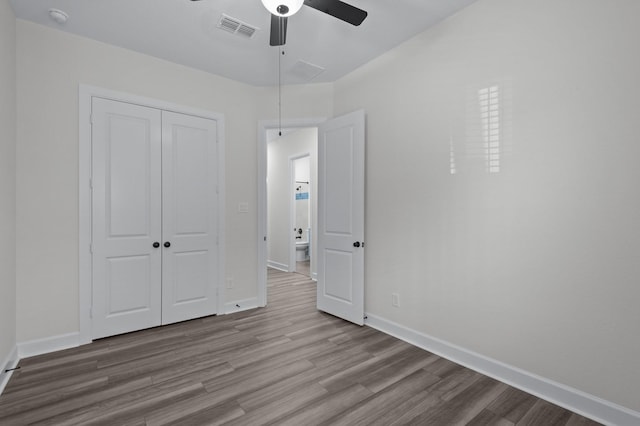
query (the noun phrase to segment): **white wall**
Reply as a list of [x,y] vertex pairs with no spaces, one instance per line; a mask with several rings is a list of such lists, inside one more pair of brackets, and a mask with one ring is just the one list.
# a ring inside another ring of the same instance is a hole
[[[309,118],[327,118],[332,116],[333,100],[333,84],[326,83],[302,85],[283,86],[281,91],[282,105],[282,121]],[[278,91],[277,87],[261,87],[256,89],[257,96],[254,101],[257,109],[262,120],[278,120]]]
[[[257,282],[256,150],[257,124],[259,119],[274,119],[277,115],[277,92],[272,88],[256,88],[144,55],[24,21],[18,19],[17,24],[17,288],[17,341],[21,342],[78,332],[78,85],[82,83],[225,114],[226,170],[226,272],[234,286],[225,290],[226,302],[256,298]],[[326,116],[331,106],[331,85],[290,87],[283,91],[283,111],[288,118]],[[237,207],[240,202],[249,202],[249,213],[240,213]]]
[[18,20],[18,237],[17,249],[18,301],[18,342],[78,331],[78,84],[83,83],[154,98],[225,114],[226,138],[227,227],[233,229],[233,239],[227,239],[227,267],[235,282],[234,288],[227,290],[226,299],[233,300],[255,296],[255,272],[245,264],[255,264],[255,258],[247,248],[255,244],[255,208],[247,214],[237,213],[237,202],[255,199],[255,167],[241,167],[255,162],[255,125],[257,117],[252,105],[253,89],[248,86],[136,53],[26,22]]
[[[16,292],[15,243],[16,205],[16,93],[15,85],[16,79],[16,34],[15,17],[8,0],[0,0],[0,130],[0,188],[0,370],[5,367],[4,362],[9,361],[8,357],[16,344],[16,312],[15,308]],[[2,375],[0,371],[0,383],[2,383]]]
[[[407,42],[335,83],[335,114],[363,108],[367,111],[366,298],[367,312],[632,409],[640,411],[640,341],[638,337],[640,289],[640,166],[640,106],[639,3],[635,0],[545,0],[537,1],[481,0],[447,21]],[[499,174],[484,171],[478,91],[496,84],[500,92],[501,153]],[[391,292],[400,294],[400,309],[391,306]],[[452,158],[457,172],[451,173]]]
[[[292,237],[293,229],[289,222],[291,193],[289,172],[289,158],[300,154],[309,153],[311,180],[311,208],[313,212],[317,207],[314,195],[317,190],[317,128],[304,128],[291,133],[285,134],[281,137],[269,142],[267,149],[267,187],[268,197],[267,201],[268,221],[267,258],[269,263],[289,266],[289,245]],[[317,222],[316,214],[312,213],[312,234],[314,233]],[[312,259],[312,273],[315,272],[315,263]],[[316,252],[312,246],[312,253]]]

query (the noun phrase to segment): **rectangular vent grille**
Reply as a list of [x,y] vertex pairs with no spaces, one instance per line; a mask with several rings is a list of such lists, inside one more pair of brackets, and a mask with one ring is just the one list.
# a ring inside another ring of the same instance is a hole
[[219,28],[230,33],[238,35],[245,38],[252,38],[255,34],[258,28],[245,23],[237,19],[224,14],[222,14],[217,26]]

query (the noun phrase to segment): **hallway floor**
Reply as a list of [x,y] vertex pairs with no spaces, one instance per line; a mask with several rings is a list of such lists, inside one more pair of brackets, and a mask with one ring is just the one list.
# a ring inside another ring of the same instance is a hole
[[296,264],[296,273],[304,275],[308,277],[312,276],[311,275],[310,266],[310,261],[308,260],[306,261],[297,261]]

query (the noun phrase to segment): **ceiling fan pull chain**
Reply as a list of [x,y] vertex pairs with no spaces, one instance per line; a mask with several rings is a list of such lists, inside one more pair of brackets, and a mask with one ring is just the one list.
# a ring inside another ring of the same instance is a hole
[[279,132],[279,136],[282,136],[282,104],[281,99],[282,101],[281,76],[281,58],[284,54],[281,46],[279,46],[278,61],[278,110]]

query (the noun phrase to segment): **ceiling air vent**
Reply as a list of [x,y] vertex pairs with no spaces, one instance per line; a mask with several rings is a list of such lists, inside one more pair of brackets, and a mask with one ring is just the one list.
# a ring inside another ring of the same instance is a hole
[[258,29],[237,19],[224,14],[222,14],[218,23],[217,27],[225,31],[241,36],[245,38],[252,38]]

